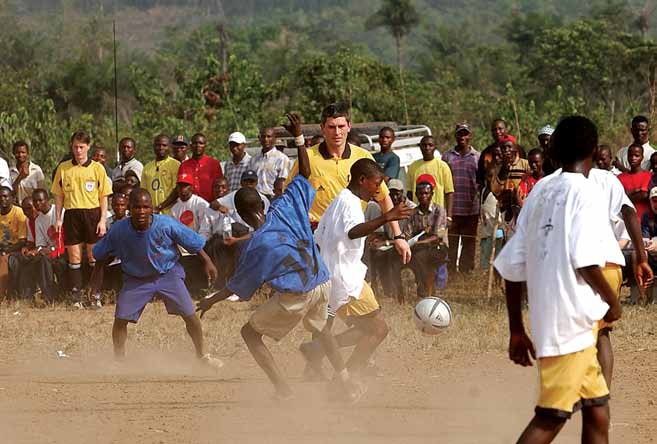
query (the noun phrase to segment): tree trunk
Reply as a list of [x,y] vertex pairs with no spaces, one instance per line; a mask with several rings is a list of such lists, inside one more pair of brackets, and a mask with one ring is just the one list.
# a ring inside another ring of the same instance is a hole
[[396,33],[395,38],[397,53],[397,60],[399,71],[401,92],[404,112],[405,126],[410,124],[407,101],[406,96],[405,86],[403,74],[402,48],[402,41],[401,43],[402,36]]

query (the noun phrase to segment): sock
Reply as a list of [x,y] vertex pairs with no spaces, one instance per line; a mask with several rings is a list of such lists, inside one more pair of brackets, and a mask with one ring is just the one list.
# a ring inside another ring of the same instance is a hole
[[75,293],[80,291],[82,286],[82,277],[81,264],[73,264],[69,263],[68,266],[69,269],[68,272],[69,279],[72,291]]

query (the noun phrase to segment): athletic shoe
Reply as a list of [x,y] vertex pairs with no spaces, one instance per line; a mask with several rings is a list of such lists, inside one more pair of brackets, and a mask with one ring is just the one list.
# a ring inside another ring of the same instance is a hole
[[91,303],[90,308],[94,310],[98,310],[102,308],[102,303],[100,299],[95,299],[94,302]]
[[233,294],[227,298],[226,297],[226,301],[233,302],[239,302],[240,300],[239,296]]
[[[323,352],[321,349],[319,344],[312,342],[308,342],[300,344],[299,349],[306,362],[306,366],[304,370],[303,380],[307,382],[321,382],[328,381],[328,378],[321,367],[321,358],[323,358]],[[314,368],[318,366],[318,369]]]
[[85,308],[82,302],[76,302],[72,304],[73,309],[82,310]]
[[373,377],[380,378],[384,376],[384,375],[380,367],[377,366],[375,362],[370,360],[362,370],[362,374]]
[[209,367],[217,371],[224,366],[224,363],[218,358],[213,357],[209,354],[205,354],[200,358],[199,359],[204,365]]
[[367,391],[367,387],[365,384],[358,382],[352,378],[344,382],[343,382],[336,378],[328,385],[329,390],[328,393],[329,397],[329,401],[336,402],[345,402],[352,405],[357,403]]

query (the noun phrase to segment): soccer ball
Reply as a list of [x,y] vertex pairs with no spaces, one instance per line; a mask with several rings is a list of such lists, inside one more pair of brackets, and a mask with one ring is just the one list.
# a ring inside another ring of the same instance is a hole
[[413,316],[415,325],[422,333],[429,335],[435,335],[450,325],[452,317],[452,313],[448,304],[442,299],[435,297],[428,297],[419,301],[414,310]]

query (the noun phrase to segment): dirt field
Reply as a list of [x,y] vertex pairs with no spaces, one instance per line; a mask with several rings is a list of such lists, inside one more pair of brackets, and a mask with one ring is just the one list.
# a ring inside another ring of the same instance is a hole
[[[385,299],[383,303],[392,331],[376,358],[385,376],[369,380],[369,391],[357,406],[345,406],[328,402],[325,384],[302,382],[303,363],[295,348],[305,336],[300,328],[272,348],[291,378],[297,399],[283,405],[271,399],[272,388],[243,345],[238,330],[256,304],[250,303],[228,303],[209,313],[203,321],[210,350],[227,363],[218,375],[196,365],[181,320],[166,316],[162,303],[150,305],[138,325],[129,330],[129,360],[122,368],[112,362],[110,330],[114,306],[108,306],[98,312],[74,312],[58,306],[42,309],[6,303],[0,306],[0,442],[5,443],[296,443],[513,443],[531,416],[537,389],[537,370],[516,367],[506,357],[507,323],[503,305],[477,302],[482,291],[454,283],[448,295],[456,318],[451,328],[433,339],[417,334],[411,325],[411,305],[401,307]],[[623,321],[614,334],[617,362],[615,383],[612,392],[612,443],[649,443],[657,441],[657,337],[657,307],[627,307]],[[569,423],[556,442],[579,443],[579,416]],[[58,349],[69,357],[57,358]]]

